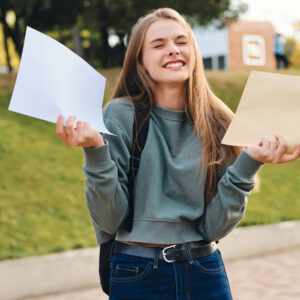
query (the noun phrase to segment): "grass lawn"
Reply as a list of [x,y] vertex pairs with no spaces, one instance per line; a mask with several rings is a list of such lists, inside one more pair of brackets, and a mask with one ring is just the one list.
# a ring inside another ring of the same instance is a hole
[[[88,211],[86,207],[84,193],[84,177],[81,170],[83,162],[81,149],[64,146],[57,137],[55,133],[55,125],[39,120],[7,111],[15,78],[15,75],[0,75],[0,209],[0,260],[56,252],[78,248],[96,246],[95,238]],[[300,160],[281,166],[264,166],[260,174],[262,183],[261,192],[250,197],[246,216],[240,225],[262,224],[288,220],[300,219]],[[207,72],[207,76],[214,91],[221,98],[235,111],[249,73],[244,71],[238,72]],[[120,69],[113,69],[101,72],[107,78],[106,101],[112,91],[119,75]],[[300,74],[292,70],[292,74]]]

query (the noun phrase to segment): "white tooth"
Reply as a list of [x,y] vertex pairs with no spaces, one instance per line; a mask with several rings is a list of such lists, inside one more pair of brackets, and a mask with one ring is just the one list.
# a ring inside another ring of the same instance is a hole
[[179,63],[171,63],[166,66],[169,68],[174,68],[179,67],[183,65],[180,61]]

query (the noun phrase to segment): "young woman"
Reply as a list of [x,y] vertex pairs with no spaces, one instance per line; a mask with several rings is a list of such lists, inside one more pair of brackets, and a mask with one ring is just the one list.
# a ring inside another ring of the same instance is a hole
[[[84,122],[78,121],[74,130],[75,117],[68,117],[65,132],[63,126],[63,116],[58,117],[57,134],[65,144],[84,147],[87,202],[99,244],[107,242],[116,234],[116,241],[111,260],[110,285],[110,299],[162,299],[166,300],[183,299],[232,299],[229,285],[221,256],[215,242],[222,238],[234,228],[244,215],[248,195],[255,186],[255,175],[263,163],[283,163],[297,159],[300,155],[300,144],[293,154],[286,154],[286,142],[281,136],[272,141],[263,138],[259,145],[243,150],[237,147],[222,145],[221,140],[234,114],[210,90],[204,74],[202,60],[190,27],[176,11],[167,8],[157,10],[140,19],[134,28],[128,47],[121,76],[112,100],[104,112],[105,125],[114,135],[102,135]],[[128,213],[128,175],[130,168],[130,151],[136,138],[132,131],[134,118],[133,105],[134,100],[149,108],[149,129],[134,187],[134,216],[132,232],[122,229],[121,225]]]

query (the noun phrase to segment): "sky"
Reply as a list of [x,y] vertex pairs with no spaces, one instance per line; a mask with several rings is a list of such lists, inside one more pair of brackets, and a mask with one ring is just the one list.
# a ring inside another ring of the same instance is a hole
[[232,0],[233,4],[241,2],[248,4],[248,11],[240,16],[241,19],[256,20],[270,20],[274,27],[276,31],[281,33],[286,37],[293,37],[300,41],[300,28],[296,31],[293,25],[296,21],[300,22],[300,0]]

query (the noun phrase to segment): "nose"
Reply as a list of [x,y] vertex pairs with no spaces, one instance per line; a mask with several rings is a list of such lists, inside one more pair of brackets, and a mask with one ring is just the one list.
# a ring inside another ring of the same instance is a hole
[[174,54],[178,55],[180,53],[178,51],[174,52],[176,51],[172,52],[169,52],[169,56],[173,56]]
[[176,44],[172,42],[169,44],[168,52],[169,50],[169,56],[173,56],[174,54],[177,55],[179,54],[179,50]]

